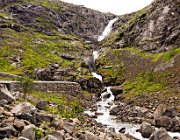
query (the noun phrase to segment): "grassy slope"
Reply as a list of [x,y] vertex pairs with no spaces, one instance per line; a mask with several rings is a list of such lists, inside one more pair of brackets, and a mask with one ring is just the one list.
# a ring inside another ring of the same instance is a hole
[[[35,17],[36,22],[32,23],[32,28],[19,23],[17,19],[13,17],[10,13],[6,12],[8,7],[14,5],[32,4],[36,6],[40,6],[46,9],[51,8],[51,9],[60,10],[60,5],[56,1],[50,2],[47,0],[42,0],[38,1],[32,0],[27,1],[23,1],[20,3],[16,2],[12,4],[12,3],[3,7],[0,11],[0,26],[1,24],[0,33],[1,31],[0,37],[1,41],[0,42],[0,72],[6,72],[16,74],[20,74],[27,73],[32,74],[35,68],[39,67],[43,68],[48,66],[48,65],[56,62],[59,63],[61,68],[67,68],[71,69],[72,66],[76,67],[76,71],[82,61],[78,59],[78,57],[87,53],[88,53],[87,45],[86,47],[83,42],[76,37],[69,35],[60,33],[57,29],[56,25],[55,25],[49,21],[45,17],[40,14]],[[50,35],[43,32],[36,30],[36,26],[37,27],[44,29],[48,28],[54,34]],[[72,61],[69,61],[60,57],[63,54],[67,54],[76,58]],[[13,63],[19,61],[16,59],[20,59],[20,62],[18,66],[13,65]],[[88,70],[83,70],[86,71]]]

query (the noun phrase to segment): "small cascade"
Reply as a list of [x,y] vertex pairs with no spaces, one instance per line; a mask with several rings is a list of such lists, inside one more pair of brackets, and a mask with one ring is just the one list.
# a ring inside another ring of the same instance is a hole
[[114,23],[117,19],[117,18],[110,20],[108,24],[105,28],[102,34],[102,36],[101,34],[98,38],[98,41],[102,41],[106,36],[108,36],[112,29],[112,27]]
[[94,77],[98,79],[102,82],[102,76],[94,72],[92,72],[93,77]]

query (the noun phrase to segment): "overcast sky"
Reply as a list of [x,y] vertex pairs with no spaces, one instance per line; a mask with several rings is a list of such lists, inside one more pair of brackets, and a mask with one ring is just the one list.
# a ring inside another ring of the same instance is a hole
[[98,10],[104,12],[109,12],[113,13],[117,15],[121,15],[126,13],[130,13],[138,10],[143,8],[151,3],[154,0],[61,0],[63,1],[80,5],[84,5],[86,7]]

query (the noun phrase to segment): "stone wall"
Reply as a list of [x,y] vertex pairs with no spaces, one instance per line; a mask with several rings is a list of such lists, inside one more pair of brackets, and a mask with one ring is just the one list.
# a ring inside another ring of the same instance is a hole
[[[48,92],[65,93],[75,96],[80,93],[81,89],[81,87],[78,83],[74,82],[62,81],[36,81],[32,83],[34,84],[33,89],[35,91]],[[22,91],[22,88],[19,82],[17,81],[0,81],[0,84],[6,84],[7,88],[12,91]]]

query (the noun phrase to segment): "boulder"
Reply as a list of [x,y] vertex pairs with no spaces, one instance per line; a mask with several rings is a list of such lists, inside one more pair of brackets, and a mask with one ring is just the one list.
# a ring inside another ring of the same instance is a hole
[[41,110],[46,110],[49,103],[48,101],[39,101],[36,105],[37,108]]
[[161,104],[159,105],[158,106],[154,112],[153,114],[154,118],[158,118],[163,115],[164,112],[166,111],[167,107],[166,105]]
[[35,115],[36,118],[38,122],[44,122],[42,121],[52,122],[54,118],[52,115],[43,113],[36,112]]
[[0,85],[0,100],[6,100],[7,102],[11,102],[15,101],[15,99],[12,95],[8,90],[6,86],[1,84]]
[[1,99],[0,101],[0,105],[4,105],[8,104],[8,101],[4,99]]
[[29,139],[30,140],[34,140],[35,138],[35,125],[31,124],[29,125],[24,127],[24,128],[21,133],[22,136]]
[[151,124],[144,122],[143,122],[140,128],[140,132],[143,137],[145,138],[149,138],[150,136],[153,132],[154,130],[155,132],[155,128],[152,127]]
[[160,128],[159,130],[154,131],[150,137],[150,140],[173,140],[173,139],[167,132],[164,128]]
[[86,140],[100,140],[100,138],[92,133],[88,131],[84,131],[86,132],[81,132],[79,138],[79,139]]
[[170,130],[173,125],[173,123],[172,119],[166,116],[160,116],[160,117],[155,119],[154,122],[155,120],[154,125],[158,127],[163,127],[167,129],[165,130]]
[[31,123],[34,124],[38,123],[37,122],[37,121],[34,115],[33,115],[29,113],[24,113],[16,115],[17,118],[20,119],[26,120]]
[[115,106],[111,108],[110,111],[110,115],[117,115],[120,110],[121,110],[120,106]]
[[20,103],[12,108],[11,113],[15,114],[16,115],[24,113],[31,113],[35,112],[36,109],[35,106],[28,102],[24,102]]

